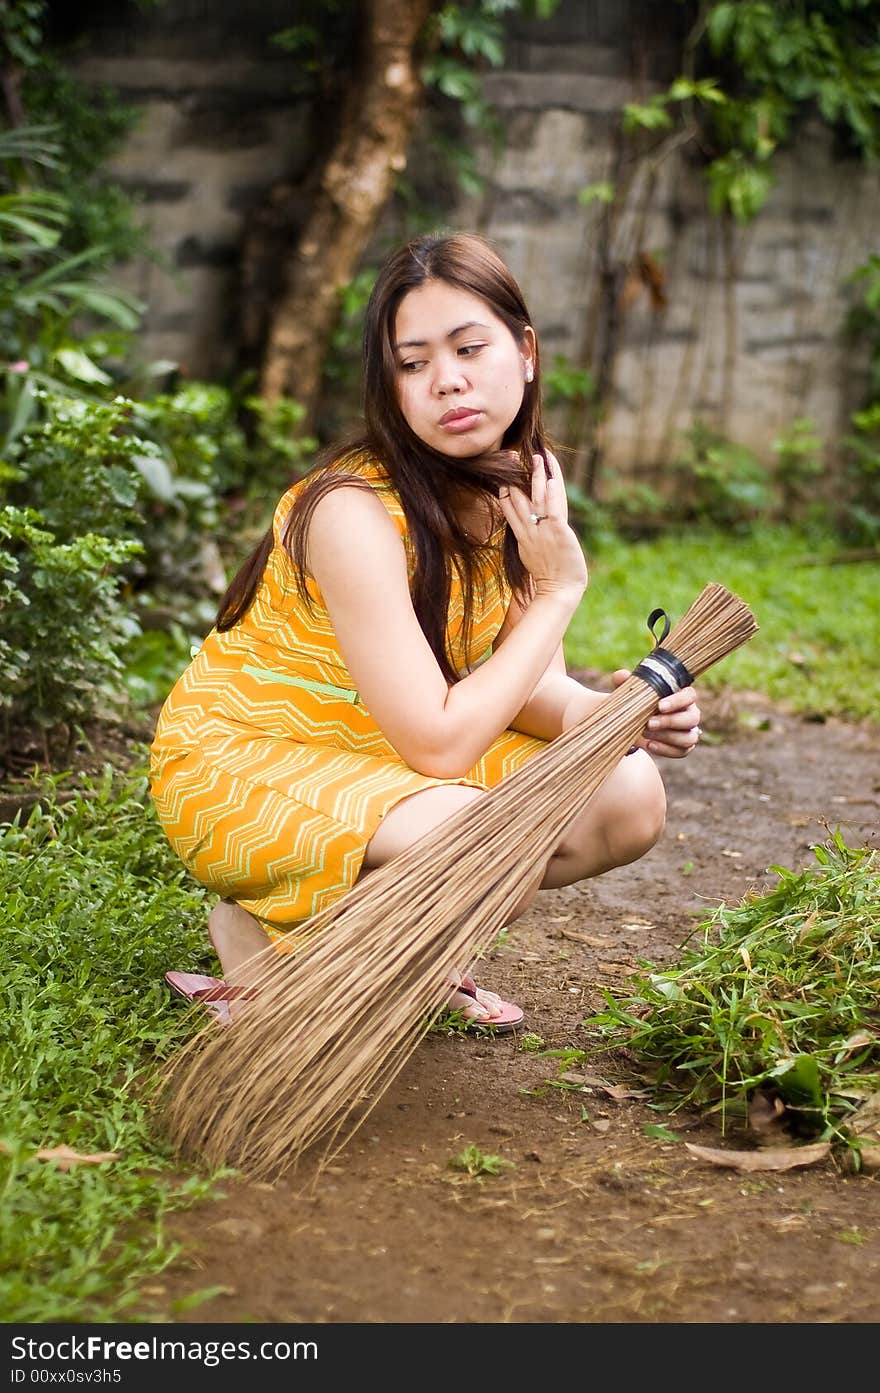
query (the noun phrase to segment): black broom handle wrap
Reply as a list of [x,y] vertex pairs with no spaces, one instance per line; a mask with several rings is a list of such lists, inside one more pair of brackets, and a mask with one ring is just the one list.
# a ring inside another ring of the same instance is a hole
[[[669,618],[665,611],[659,608],[651,612],[647,621],[647,627],[656,639],[656,647],[637,666],[633,671],[633,675],[638,676],[655,690],[660,697],[668,696],[690,685],[693,679],[685,666],[675,654],[661,646],[671,627]],[[658,639],[654,631],[656,623],[661,617],[664,623],[663,631]]]

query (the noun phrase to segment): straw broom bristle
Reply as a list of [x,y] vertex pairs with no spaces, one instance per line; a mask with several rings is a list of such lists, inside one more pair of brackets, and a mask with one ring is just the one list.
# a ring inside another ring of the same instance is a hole
[[[470,962],[492,945],[502,924],[537,876],[566,829],[642,731],[659,698],[655,690],[633,674],[584,721],[550,743],[519,770],[392,861],[374,871],[337,902],[292,933],[290,952],[269,948],[252,960],[250,980],[257,994],[231,1026],[207,1025],[172,1062],[165,1075],[166,1128],[179,1149],[215,1164],[232,1164],[255,1177],[280,1176],[314,1142],[324,1137],[330,1155],[364,1119],[404,1063],[447,998],[452,965]],[[664,641],[664,649],[678,657],[694,678],[746,641],[758,628],[747,606],[723,586],[707,585]]]

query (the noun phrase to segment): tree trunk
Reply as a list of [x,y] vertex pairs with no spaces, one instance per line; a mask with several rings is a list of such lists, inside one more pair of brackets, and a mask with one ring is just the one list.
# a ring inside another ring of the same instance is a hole
[[416,45],[435,0],[367,0],[363,7],[363,32],[359,60],[341,114],[337,139],[318,181],[316,194],[296,246],[291,250],[283,276],[283,288],[270,318],[259,386],[261,397],[270,402],[284,396],[294,397],[307,408],[306,430],[311,425],[319,391],[322,363],[339,311],[339,290],[349,282],[392,189],[395,175],[403,169],[421,92],[415,57]]

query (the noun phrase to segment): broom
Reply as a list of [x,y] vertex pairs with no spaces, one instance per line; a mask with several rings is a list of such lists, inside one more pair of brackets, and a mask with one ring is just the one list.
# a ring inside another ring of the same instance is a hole
[[459,811],[398,857],[373,871],[341,898],[291,934],[283,952],[270,947],[250,961],[253,999],[232,1026],[207,1025],[171,1062],[163,1078],[167,1132],[178,1150],[216,1165],[231,1164],[255,1179],[283,1175],[319,1137],[327,1140],[326,1159],[335,1154],[380,1098],[446,1002],[452,964],[472,961],[493,944],[502,923],[539,874],[566,829],[639,735],[660,697],[685,685],[751,637],[758,627],[747,605],[722,586],[710,583],[671,630],[663,610],[655,610],[647,622],[651,633],[661,616],[666,626],[654,649],[605,702],[474,803]]

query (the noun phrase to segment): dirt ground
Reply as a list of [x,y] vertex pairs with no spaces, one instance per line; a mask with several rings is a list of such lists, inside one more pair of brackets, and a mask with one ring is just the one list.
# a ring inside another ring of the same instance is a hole
[[[574,1065],[598,1081],[580,1093],[552,1087],[558,1063],[522,1049],[519,1035],[491,1039],[436,1032],[428,1037],[330,1169],[317,1178],[317,1158],[275,1185],[228,1181],[221,1198],[170,1218],[168,1228],[184,1254],[144,1292],[144,1310],[160,1321],[223,1323],[872,1322],[880,1318],[880,1175],[849,1175],[831,1159],[806,1169],[745,1175],[695,1160],[681,1143],[652,1139],[642,1128],[662,1120],[642,1096],[616,1098],[602,1086],[639,1090],[640,1081],[623,1054]],[[667,961],[708,908],[777,881],[767,867],[813,864],[810,847],[838,825],[851,845],[877,844],[880,795],[880,729],[791,717],[749,693],[711,702],[703,724],[710,737],[686,762],[663,761],[670,811],[663,841],[639,863],[565,890],[544,892],[477,976],[526,1008],[525,1030],[541,1036],[549,1049],[584,1046],[583,1017],[601,1006],[600,986],[619,986],[639,960]],[[469,1143],[508,1162],[498,1174],[475,1178],[448,1165]],[[736,1145],[699,1117],[678,1115],[669,1123],[686,1140],[711,1145]],[[189,1304],[196,1292],[217,1289],[208,1300]]]

